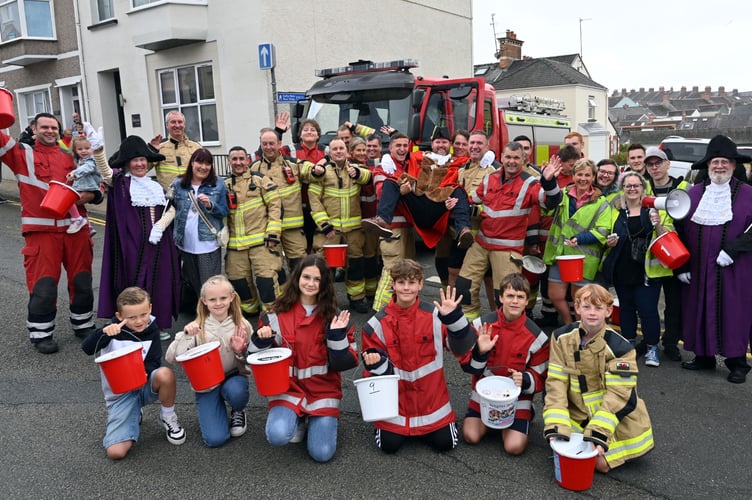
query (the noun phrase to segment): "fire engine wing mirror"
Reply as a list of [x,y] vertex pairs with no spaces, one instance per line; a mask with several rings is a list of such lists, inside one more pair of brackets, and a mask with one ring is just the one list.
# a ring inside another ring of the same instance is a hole
[[411,141],[417,141],[420,136],[420,113],[412,113],[408,125],[407,135]]
[[416,89],[412,91],[411,98],[411,105],[412,109],[416,112],[420,111],[426,92],[422,89]]
[[297,119],[300,119],[303,115],[304,110],[304,106],[302,102],[297,102],[293,107],[293,117]]
[[291,131],[292,133],[292,138],[293,142],[298,142],[300,125],[299,116],[296,116],[297,120],[293,123]]

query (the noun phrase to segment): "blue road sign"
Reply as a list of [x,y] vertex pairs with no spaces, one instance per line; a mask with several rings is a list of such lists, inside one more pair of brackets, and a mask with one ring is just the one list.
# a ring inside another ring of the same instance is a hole
[[262,70],[272,69],[274,66],[274,47],[272,43],[264,43],[258,45],[259,67]]
[[287,92],[277,92],[277,103],[295,103],[302,100],[305,100],[305,93]]

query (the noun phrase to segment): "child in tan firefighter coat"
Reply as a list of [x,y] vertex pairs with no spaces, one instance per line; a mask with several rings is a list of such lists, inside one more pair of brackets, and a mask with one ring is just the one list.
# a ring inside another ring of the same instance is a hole
[[595,284],[588,284],[579,290],[575,297],[575,309],[581,321],[560,328],[552,333],[543,417],[544,423],[544,436],[549,439],[569,439],[571,432],[583,433],[585,441],[593,443],[599,453],[596,469],[603,473],[651,450],[655,445],[650,420],[644,401],[637,396],[637,365],[635,351],[631,343],[613,330],[606,328],[605,320],[612,312],[613,298],[605,288]]
[[347,159],[347,148],[343,140],[335,139],[329,143],[329,152],[331,160],[325,167],[324,175],[311,177],[309,188],[309,199],[312,217],[318,229],[314,237],[313,247],[315,252],[322,256],[324,244],[347,244],[347,269],[345,285],[350,302],[350,309],[360,313],[368,312],[370,308],[365,299],[365,260],[364,256],[365,236],[361,226],[361,215],[360,196],[361,186],[370,182],[371,173],[368,168],[350,163]]

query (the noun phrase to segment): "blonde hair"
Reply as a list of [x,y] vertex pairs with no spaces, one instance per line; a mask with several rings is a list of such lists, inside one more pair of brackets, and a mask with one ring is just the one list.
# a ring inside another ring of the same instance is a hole
[[576,161],[573,167],[573,173],[589,168],[595,177],[597,174],[597,168],[595,163],[589,159],[583,158],[577,161]]
[[78,136],[72,138],[70,146],[70,153],[73,157],[75,161],[78,161],[80,158],[76,152],[76,148],[77,144],[82,143],[87,143],[91,148],[91,143],[87,137]]
[[196,321],[200,328],[199,339],[202,344],[205,340],[204,335],[204,329],[205,323],[210,314],[209,310],[202,300],[205,296],[207,289],[212,286],[223,285],[234,295],[228,310],[228,314],[235,325],[243,325],[243,319],[239,295],[236,293],[232,284],[225,275],[216,275],[207,279],[203,284],[201,288],[200,295],[196,310]]
[[613,306],[614,300],[612,295],[603,286],[596,284],[587,284],[577,291],[575,295],[575,304],[579,305],[586,302],[596,306],[604,306],[609,307]]

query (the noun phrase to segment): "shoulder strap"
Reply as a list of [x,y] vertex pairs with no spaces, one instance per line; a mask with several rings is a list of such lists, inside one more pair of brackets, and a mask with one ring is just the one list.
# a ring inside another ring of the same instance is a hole
[[199,205],[194,195],[192,188],[189,187],[189,191],[188,194],[190,199],[204,223],[206,224],[212,233],[216,237],[217,231],[214,227],[210,222]]

